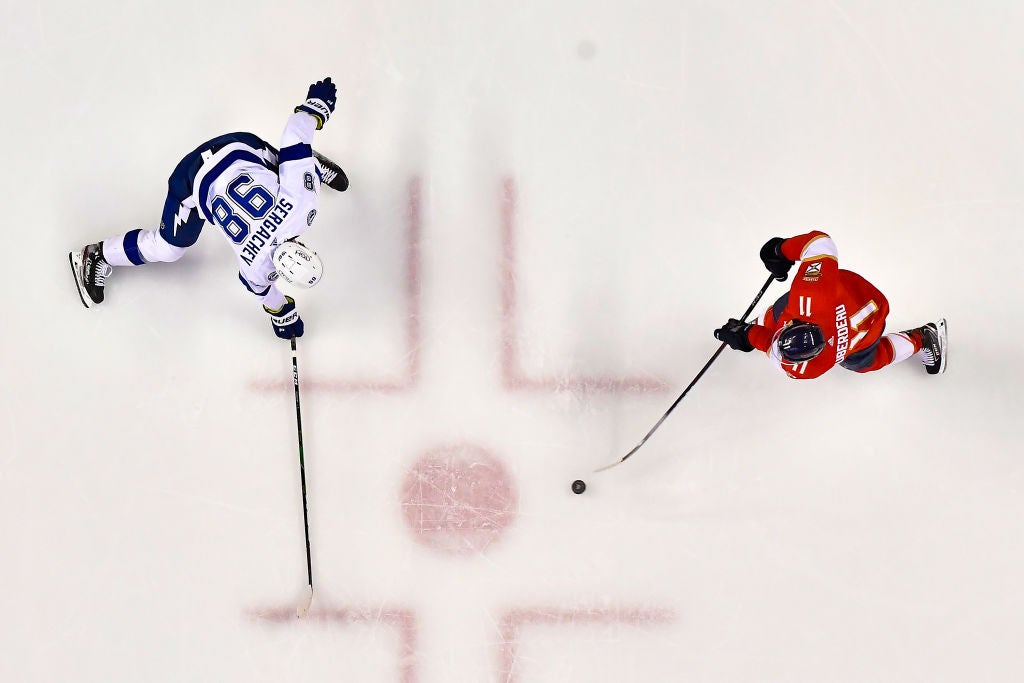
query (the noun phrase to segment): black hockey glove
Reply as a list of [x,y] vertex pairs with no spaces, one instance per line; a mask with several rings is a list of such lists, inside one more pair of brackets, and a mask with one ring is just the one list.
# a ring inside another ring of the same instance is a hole
[[323,80],[310,85],[305,102],[295,108],[295,112],[303,112],[309,114],[317,119],[317,130],[321,130],[335,109],[337,96],[336,85],[331,82],[331,78],[327,77]]
[[781,246],[785,239],[780,237],[775,237],[766,242],[760,250],[760,257],[766,267],[775,277],[777,281],[785,281],[788,277],[788,273],[794,262],[785,257],[781,251]]
[[754,348],[748,340],[748,332],[752,325],[739,320],[730,318],[722,327],[715,330],[714,333],[715,338],[725,343],[733,349],[745,352],[751,352]]
[[293,337],[302,337],[304,330],[304,323],[299,315],[293,298],[286,296],[286,304],[277,310],[272,310],[264,306],[265,311],[271,315],[272,326],[276,335],[283,339],[290,339]]

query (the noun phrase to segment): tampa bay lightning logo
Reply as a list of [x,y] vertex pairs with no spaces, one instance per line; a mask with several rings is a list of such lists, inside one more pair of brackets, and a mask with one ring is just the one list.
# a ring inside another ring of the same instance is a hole
[[314,183],[313,174],[307,171],[304,175],[304,184],[305,188],[309,191],[314,191]]
[[315,218],[316,217],[317,211],[314,209],[315,210],[311,210],[307,216],[307,226],[311,226],[311,225]]

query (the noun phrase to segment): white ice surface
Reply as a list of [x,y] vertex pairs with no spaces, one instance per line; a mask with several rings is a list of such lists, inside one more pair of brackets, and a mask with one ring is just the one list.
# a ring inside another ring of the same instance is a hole
[[[1024,290],[1024,4],[1010,2],[752,1],[544,2],[106,2],[5,3],[0,29],[6,300],[0,340],[0,682],[341,681],[491,682],[1024,681],[1024,502],[1019,437],[1022,403],[1020,291]],[[202,139],[244,129],[274,140],[310,81],[330,73],[340,85],[338,110],[316,143],[350,172],[350,192],[325,196],[310,240],[327,263],[325,282],[299,299],[308,334],[299,342],[317,609],[409,610],[416,624],[412,656],[400,661],[400,631],[386,619],[267,622],[253,612],[295,607],[306,584],[288,349],[237,281],[230,252],[211,228],[179,263],[115,272],[103,308],[81,307],[67,268],[67,250],[134,227],[156,227],[170,169]],[[717,347],[710,330],[745,307],[766,276],[756,252],[765,239],[815,228],[833,234],[844,265],[868,277],[890,297],[892,330],[947,316],[952,347],[947,375],[929,378],[915,360],[869,377],[839,371],[809,384],[780,379],[763,358],[725,353],[650,442],[627,464],[598,476],[587,473],[630,449]],[[519,491],[518,517],[501,540],[480,555],[449,558],[415,544],[402,519],[397,491],[408,467],[424,449],[457,441],[483,445],[504,462]],[[517,349],[524,376],[660,378],[667,388],[643,393],[507,391],[501,382],[501,188],[509,178],[516,185]],[[314,382],[402,380],[406,362],[405,234],[411,181],[422,183],[420,378],[411,392],[317,390]],[[518,629],[511,678],[500,678],[509,647],[500,624],[510,609],[571,616]],[[668,611],[669,619],[595,623],[571,615],[633,608]],[[568,492],[577,476],[591,484],[582,498]]]

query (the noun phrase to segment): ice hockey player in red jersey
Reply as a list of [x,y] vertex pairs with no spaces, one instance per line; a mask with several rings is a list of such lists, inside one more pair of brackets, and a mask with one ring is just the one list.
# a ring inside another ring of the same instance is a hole
[[839,268],[837,249],[832,239],[820,230],[789,238],[772,238],[761,248],[760,256],[766,267],[780,281],[786,280],[793,263],[800,262],[789,292],[781,297],[753,323],[732,319],[715,331],[715,337],[734,349],[747,352],[757,349],[766,353],[773,363],[793,379],[814,379],[837,365],[858,372],[871,372],[918,355],[929,374],[939,374],[945,371],[947,356],[946,320],[941,319],[907,331],[885,334],[884,329],[889,310],[888,301],[878,289],[858,274]]

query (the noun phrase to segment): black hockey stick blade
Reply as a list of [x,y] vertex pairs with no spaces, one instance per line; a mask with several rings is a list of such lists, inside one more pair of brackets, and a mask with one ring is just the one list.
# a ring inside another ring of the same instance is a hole
[[596,469],[595,473],[604,471],[623,463],[641,448],[668,417],[697,382],[705,373],[724,350],[727,344],[722,343],[718,349],[701,370],[657,422],[636,446],[627,453],[620,459],[600,468]]
[[[727,345],[723,342],[700,371],[638,444],[620,459],[594,470],[595,473],[608,470],[624,462],[640,449],[661,425],[725,349]],[[769,287],[775,276],[770,275],[740,319],[745,321]]]
[[620,459],[609,464],[598,468],[593,471],[596,473],[606,471],[624,462],[632,456],[643,445],[643,441],[637,445]]

